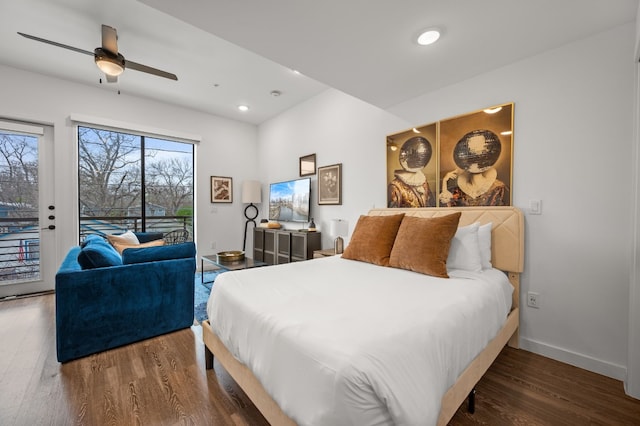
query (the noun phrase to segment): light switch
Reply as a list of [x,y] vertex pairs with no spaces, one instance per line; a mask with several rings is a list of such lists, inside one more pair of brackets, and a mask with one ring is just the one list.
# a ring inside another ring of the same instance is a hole
[[540,200],[530,200],[529,205],[529,210],[530,214],[535,215],[540,215],[542,212],[542,201]]

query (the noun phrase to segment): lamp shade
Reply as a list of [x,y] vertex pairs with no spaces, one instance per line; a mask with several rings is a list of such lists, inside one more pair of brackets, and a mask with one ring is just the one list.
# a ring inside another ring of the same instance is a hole
[[338,219],[333,219],[330,221],[329,234],[332,236],[338,237],[347,236],[348,232],[348,223],[346,220]]
[[242,203],[261,203],[261,186],[260,181],[250,180],[248,181],[244,181],[242,185]]

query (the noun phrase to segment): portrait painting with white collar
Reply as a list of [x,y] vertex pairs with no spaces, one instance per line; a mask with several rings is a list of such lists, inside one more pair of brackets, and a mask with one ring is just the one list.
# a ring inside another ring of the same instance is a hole
[[438,206],[443,207],[486,206],[506,206],[511,204],[513,133],[513,104],[504,104],[440,122],[440,159],[439,163],[440,191],[438,198]]
[[416,207],[435,207],[437,196],[437,123],[432,123],[387,136],[387,207],[391,208]]

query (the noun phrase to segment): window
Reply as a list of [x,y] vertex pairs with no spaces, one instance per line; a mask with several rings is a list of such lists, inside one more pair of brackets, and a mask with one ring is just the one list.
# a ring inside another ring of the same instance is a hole
[[188,229],[193,236],[193,145],[186,143],[103,129],[78,126],[80,237],[82,241],[87,234],[118,234],[127,230],[155,232],[167,232],[177,229]]

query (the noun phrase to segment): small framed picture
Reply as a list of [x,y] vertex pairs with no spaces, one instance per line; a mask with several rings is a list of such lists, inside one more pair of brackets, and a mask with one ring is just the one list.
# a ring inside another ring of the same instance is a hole
[[232,178],[230,177],[211,176],[211,203],[232,203],[233,199],[232,194]]
[[307,176],[316,174],[316,153],[300,157],[299,162],[299,174],[302,178],[302,176]]
[[318,176],[317,180],[318,184],[318,205],[342,205],[342,199],[341,195],[342,177],[342,163],[320,167],[317,170]]

